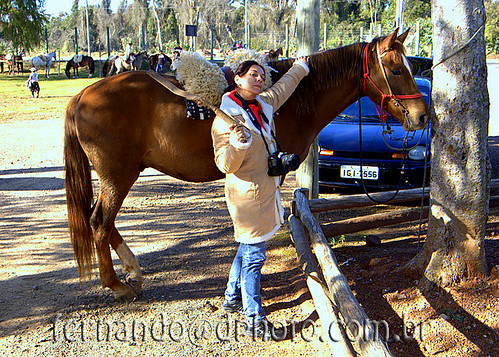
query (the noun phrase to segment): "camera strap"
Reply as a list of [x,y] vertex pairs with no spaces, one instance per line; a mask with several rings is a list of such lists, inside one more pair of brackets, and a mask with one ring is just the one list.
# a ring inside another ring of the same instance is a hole
[[[240,96],[241,95],[234,90],[234,96],[240,101],[242,108],[246,111],[250,118],[254,126],[259,130],[267,151],[270,156],[271,154],[267,142],[265,139],[262,129],[262,126],[249,106],[249,104]],[[269,121],[259,104],[258,106],[260,115],[265,123],[270,124]],[[279,150],[282,151],[281,147],[275,135],[274,131],[270,127],[271,134],[275,141]]]

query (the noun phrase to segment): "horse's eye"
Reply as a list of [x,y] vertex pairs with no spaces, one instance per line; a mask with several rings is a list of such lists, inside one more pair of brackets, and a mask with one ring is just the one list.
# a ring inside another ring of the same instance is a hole
[[401,71],[399,70],[393,70],[391,71],[393,75],[398,75],[396,76],[401,75]]

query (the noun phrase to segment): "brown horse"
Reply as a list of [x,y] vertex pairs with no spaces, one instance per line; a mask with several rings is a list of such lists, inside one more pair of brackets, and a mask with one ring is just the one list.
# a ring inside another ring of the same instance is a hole
[[[104,79],[86,88],[69,102],[65,120],[65,176],[69,227],[80,276],[90,275],[95,251],[97,255],[102,286],[112,289],[116,299],[131,300],[140,291],[143,279],[137,259],[125,243],[115,226],[115,219],[123,201],[142,170],[151,167],[178,179],[194,182],[205,182],[219,179],[224,176],[215,166],[210,132],[212,120],[194,121],[187,119],[184,99],[167,90],[144,71],[131,71],[120,75]],[[404,124],[407,129],[415,130],[425,127],[429,117],[429,111],[419,92],[403,54],[403,44],[408,32],[397,37],[396,31],[385,38],[373,40],[370,44],[360,43],[311,55],[309,59],[310,74],[303,80],[288,101],[281,107],[275,119],[279,141],[286,152],[298,154],[301,160],[305,158],[313,140],[330,121],[360,96],[368,96]],[[116,251],[128,275],[125,284],[118,279],[113,266],[110,245]],[[100,190],[97,202],[93,202],[90,162],[100,179]],[[278,71],[277,77],[282,76],[292,65],[292,59],[270,63]],[[360,82],[359,75],[363,56],[364,58],[363,72],[368,74]],[[178,82],[172,77],[165,78],[179,86]]]
[[83,55],[82,56],[81,61],[76,63],[75,58],[76,57],[72,57],[67,63],[65,71],[67,78],[70,78],[70,73],[71,67],[73,70],[73,77],[75,78],[79,78],[78,68],[83,67],[87,67],[89,71],[89,78],[94,74],[95,70],[95,64],[93,58],[89,56]]

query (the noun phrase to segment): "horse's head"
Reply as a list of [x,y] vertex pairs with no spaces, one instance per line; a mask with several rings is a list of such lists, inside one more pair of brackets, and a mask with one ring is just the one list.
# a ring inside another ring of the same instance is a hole
[[372,100],[402,123],[405,130],[412,131],[425,128],[430,116],[429,110],[413,78],[409,63],[404,53],[403,43],[407,37],[409,30],[397,37],[398,29],[387,37],[374,40],[364,48],[363,57],[363,66],[362,89]]

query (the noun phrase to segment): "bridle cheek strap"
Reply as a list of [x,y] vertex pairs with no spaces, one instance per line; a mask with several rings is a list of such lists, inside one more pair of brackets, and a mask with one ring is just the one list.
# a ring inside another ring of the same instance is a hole
[[381,101],[380,106],[376,104],[376,108],[379,117],[382,122],[386,122],[388,117],[388,113],[383,109],[386,101],[391,99],[395,101],[395,105],[403,107],[403,113],[407,114],[408,111],[405,108],[400,102],[400,100],[413,99],[421,98],[422,94],[421,93],[405,95],[397,95],[393,94],[392,90],[386,75],[385,69],[382,63],[381,59],[385,54],[381,55],[379,52],[379,46],[380,45],[376,44],[377,56],[379,64],[381,70],[390,94],[385,94],[374,82],[370,76],[369,70],[368,57],[368,45],[364,46],[363,57],[363,82],[364,92],[366,92],[366,80],[368,79],[374,87],[381,95]]

